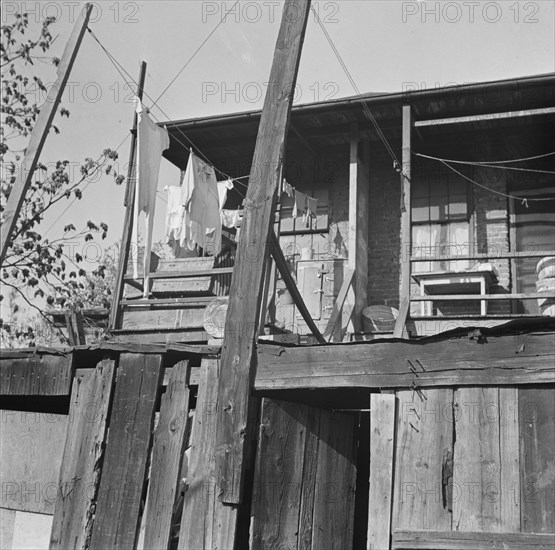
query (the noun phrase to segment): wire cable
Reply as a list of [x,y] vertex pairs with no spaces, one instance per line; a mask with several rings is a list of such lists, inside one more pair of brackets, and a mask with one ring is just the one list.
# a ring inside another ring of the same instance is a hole
[[484,185],[479,183],[460,172],[448,164],[446,161],[440,160],[441,163],[458,175],[473,184],[490,192],[504,197],[509,198],[520,201],[526,206],[528,202],[551,201],[555,200],[555,194],[553,197],[537,198],[533,198],[521,197],[509,194],[504,193],[490,188]]
[[418,153],[414,153],[415,155],[420,157],[437,161],[446,162],[453,164],[460,164],[481,167],[519,171],[539,173],[555,175],[555,171],[551,171],[534,169],[506,166],[501,166],[496,163],[477,162],[465,161],[441,158],[423,154]]

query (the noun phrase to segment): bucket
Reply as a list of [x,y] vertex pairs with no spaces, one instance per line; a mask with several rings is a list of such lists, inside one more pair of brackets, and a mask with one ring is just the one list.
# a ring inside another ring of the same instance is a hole
[[399,314],[398,310],[388,306],[377,305],[366,307],[362,312],[362,323],[364,332],[392,332],[395,326],[396,320]]
[[548,256],[550,257],[545,257],[540,260],[539,261],[536,267],[536,271],[538,276],[538,281],[540,281],[549,278],[555,277],[555,256]]
[[[555,290],[555,277],[548,277],[537,281],[536,285],[536,289],[538,293],[553,293]],[[553,308],[555,303],[555,299],[548,297],[544,298],[538,298],[537,300],[541,315],[554,315]],[[552,313],[548,313],[549,310]]]

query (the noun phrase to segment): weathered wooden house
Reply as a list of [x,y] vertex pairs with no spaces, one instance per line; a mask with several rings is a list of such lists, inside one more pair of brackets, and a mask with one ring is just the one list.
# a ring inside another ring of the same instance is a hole
[[[257,169],[319,201],[314,217],[294,216],[293,200],[287,194],[251,195],[240,186],[228,194],[227,208],[249,208],[238,240],[234,229],[225,234],[221,255],[202,254],[151,262],[150,272],[132,276],[123,257],[110,320],[111,338],[101,344],[4,352],[0,361],[2,406],[1,549],[22,548],[38,542],[52,549],[363,549],[549,549],[555,544],[555,294],[552,283],[555,279],[555,74],[478,84],[357,97],[294,107],[288,128],[284,164],[257,166],[257,135],[268,136],[264,111],[165,123],[172,141],[165,158],[185,170],[191,144],[223,172],[236,179],[250,172],[252,186]],[[258,243],[254,224],[265,200],[275,203]],[[252,300],[260,305],[237,319],[237,302]],[[129,250],[131,194],[122,244]],[[260,284],[237,286],[258,269]]]

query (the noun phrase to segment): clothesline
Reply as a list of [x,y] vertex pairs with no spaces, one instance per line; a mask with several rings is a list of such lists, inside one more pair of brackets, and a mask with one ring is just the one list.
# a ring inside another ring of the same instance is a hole
[[[459,164],[482,167],[488,167],[501,170],[508,170],[530,172],[548,174],[555,175],[555,171],[542,170],[508,166],[501,166],[499,162],[494,162],[488,163],[484,161],[480,162],[466,161],[442,158],[418,153],[413,153],[417,156],[428,159],[443,162],[447,162],[451,164]],[[555,154],[555,153],[551,153],[544,156]]]

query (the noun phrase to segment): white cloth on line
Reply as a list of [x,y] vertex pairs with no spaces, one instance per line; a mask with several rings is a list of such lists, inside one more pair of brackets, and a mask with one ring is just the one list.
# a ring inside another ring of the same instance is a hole
[[[144,108],[139,98],[135,98],[135,108],[138,116],[137,133],[137,154],[133,229],[132,236],[132,243],[135,252],[132,257],[134,279],[138,277],[138,220],[141,212],[145,212],[145,227],[143,269],[143,276],[147,276],[150,263],[150,254],[152,242],[152,230],[156,198],[156,194],[162,154],[170,145],[169,135],[166,129],[159,126],[152,121],[148,113]],[[148,292],[148,285],[145,285],[145,296]]]

